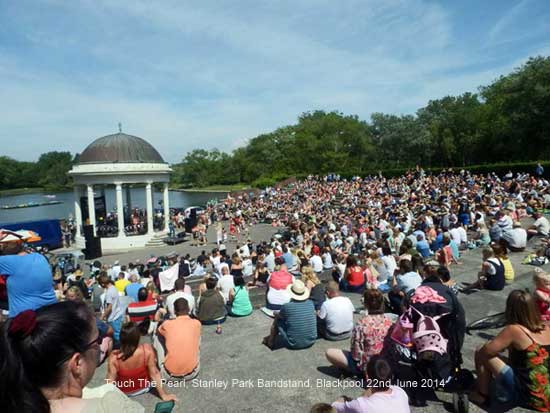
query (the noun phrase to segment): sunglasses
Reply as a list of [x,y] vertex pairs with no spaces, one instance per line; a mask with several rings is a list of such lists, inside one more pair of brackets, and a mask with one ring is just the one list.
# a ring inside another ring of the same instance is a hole
[[[80,353],[84,353],[89,350],[92,346],[97,345],[97,365],[99,365],[101,354],[100,348],[99,348],[102,342],[104,337],[100,334],[98,334],[98,337],[84,346],[81,351],[77,351]],[[58,362],[57,365],[58,366],[62,365],[64,363],[72,357],[74,353],[73,353]]]

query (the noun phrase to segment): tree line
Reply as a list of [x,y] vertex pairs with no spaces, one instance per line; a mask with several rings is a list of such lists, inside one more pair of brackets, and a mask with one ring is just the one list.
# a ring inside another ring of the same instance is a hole
[[[228,153],[218,150],[195,149],[185,155],[181,162],[173,165],[172,185],[180,187],[192,187],[244,183],[262,187],[291,176],[305,176],[312,174],[336,173],[345,176],[374,174],[381,170],[399,172],[419,164],[426,168],[463,167],[501,163],[531,162],[550,158],[550,57],[538,57],[528,60],[523,66],[485,86],[481,86],[477,93],[466,93],[430,101],[413,115],[400,115],[373,113],[368,121],[338,112],[313,111],[301,114],[296,124],[282,127],[251,139],[246,145]],[[41,155],[37,162],[22,162],[0,155],[0,189],[7,189],[39,186],[51,190],[67,188],[72,183],[67,173],[77,158],[68,152],[51,152]]]

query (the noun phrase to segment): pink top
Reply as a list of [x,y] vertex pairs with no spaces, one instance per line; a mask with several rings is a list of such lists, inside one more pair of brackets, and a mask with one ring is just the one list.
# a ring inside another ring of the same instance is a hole
[[410,410],[408,402],[408,397],[404,390],[396,386],[390,386],[391,393],[380,392],[367,397],[363,396],[349,402],[336,402],[331,405],[340,413],[365,413],[363,412],[376,413],[388,412],[397,413],[410,413]]
[[281,271],[276,271],[272,273],[269,279],[269,287],[273,289],[280,290],[285,290],[288,285],[292,284],[293,280],[293,276],[289,272],[285,270],[279,270]]

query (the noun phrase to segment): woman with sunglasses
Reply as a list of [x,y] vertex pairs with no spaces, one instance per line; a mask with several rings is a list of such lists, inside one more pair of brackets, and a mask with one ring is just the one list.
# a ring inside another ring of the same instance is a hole
[[83,389],[91,380],[98,364],[99,348],[102,338],[98,332],[93,314],[85,304],[71,301],[65,301],[40,308],[36,311],[26,310],[9,320],[1,327],[0,344],[0,403],[2,411],[32,413],[89,412],[99,413],[113,411],[129,413],[145,412],[142,406],[126,397],[123,393],[115,389],[104,394],[102,398],[82,399]]

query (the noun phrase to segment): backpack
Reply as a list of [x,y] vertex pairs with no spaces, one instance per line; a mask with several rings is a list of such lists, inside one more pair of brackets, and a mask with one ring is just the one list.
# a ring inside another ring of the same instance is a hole
[[448,340],[443,337],[437,320],[449,314],[448,312],[437,316],[426,316],[419,311],[413,306],[409,307],[415,310],[419,317],[418,321],[417,321],[413,335],[413,342],[417,352],[419,355],[424,352],[428,351],[432,351],[442,355],[447,354],[447,348]]

